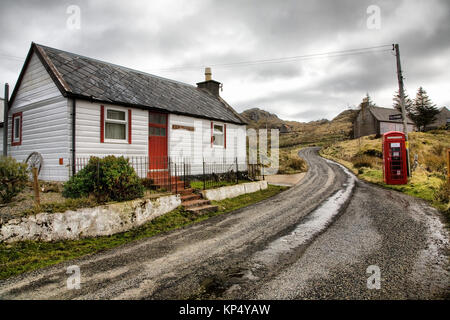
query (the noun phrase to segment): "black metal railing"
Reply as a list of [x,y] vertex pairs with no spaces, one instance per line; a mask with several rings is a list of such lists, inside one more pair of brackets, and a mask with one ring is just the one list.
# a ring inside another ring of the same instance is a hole
[[[264,180],[264,169],[262,165],[258,164],[248,164],[245,159],[224,159],[220,162],[203,159],[193,164],[191,159],[187,158],[163,157],[126,157],[140,178],[144,179],[147,186],[154,188],[178,193],[182,189],[191,188],[200,189],[206,189],[235,184],[246,181],[251,181]],[[73,170],[77,173],[85,167],[89,162],[90,157],[77,157],[74,163],[70,162],[69,167],[69,173],[71,174]]]

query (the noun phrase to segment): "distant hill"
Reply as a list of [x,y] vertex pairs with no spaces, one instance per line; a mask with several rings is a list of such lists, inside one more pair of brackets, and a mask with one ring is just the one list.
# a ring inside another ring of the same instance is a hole
[[303,144],[317,144],[324,143],[329,141],[342,140],[350,138],[352,134],[353,121],[357,114],[357,110],[346,109],[332,120],[322,119],[306,123],[294,121],[281,120],[277,115],[258,108],[253,108],[244,111],[240,114],[248,123],[248,127],[253,128],[257,128],[280,129],[280,147],[285,147]]
[[244,111],[240,114],[249,124],[250,127],[259,128],[265,128],[267,123],[267,128],[277,128],[286,123],[283,120],[279,119],[277,115],[258,108],[253,108]]

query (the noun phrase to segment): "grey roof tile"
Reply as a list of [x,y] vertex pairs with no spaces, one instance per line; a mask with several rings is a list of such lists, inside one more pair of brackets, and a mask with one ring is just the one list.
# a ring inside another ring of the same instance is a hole
[[[388,108],[376,107],[370,106],[370,111],[377,120],[387,122],[393,122],[402,123],[402,120],[389,120],[389,116],[392,115],[396,115],[401,113],[397,110],[392,108]],[[412,120],[408,117],[407,118],[407,122],[411,124],[414,124]]]
[[43,50],[56,68],[70,89],[69,93],[87,98],[94,97],[99,100],[150,107],[171,112],[243,124],[245,123],[230,106],[208,92],[194,86],[171,80],[90,58],[52,48],[40,45],[36,45]]

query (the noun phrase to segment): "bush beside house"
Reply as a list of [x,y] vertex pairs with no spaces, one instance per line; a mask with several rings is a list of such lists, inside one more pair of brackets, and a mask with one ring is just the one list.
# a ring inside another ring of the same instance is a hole
[[99,202],[116,201],[124,201],[131,200],[142,197],[144,193],[144,187],[141,180],[136,173],[126,158],[122,157],[108,156],[104,158],[91,157],[88,164],[68,181],[64,184],[63,197],[74,198],[87,197],[91,195],[95,196]]
[[14,197],[24,189],[28,180],[27,169],[27,164],[17,162],[16,160],[10,157],[5,157],[1,156],[0,159],[0,203],[3,204],[10,202]]

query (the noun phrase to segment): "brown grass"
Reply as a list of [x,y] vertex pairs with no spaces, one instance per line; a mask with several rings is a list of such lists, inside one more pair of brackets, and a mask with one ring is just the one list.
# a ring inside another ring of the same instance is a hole
[[291,174],[305,172],[307,171],[307,165],[304,159],[298,156],[298,151],[299,153],[300,148],[284,148],[279,151],[280,160],[278,174]]
[[357,139],[339,142],[321,150],[321,154],[325,157],[336,161],[346,166],[350,169],[362,179],[374,183],[406,193],[429,201],[436,207],[446,214],[450,222],[449,183],[445,182],[447,173],[446,162],[446,151],[450,146],[450,131],[436,131],[431,133],[414,132],[409,135],[410,141],[411,166],[414,164],[414,156],[418,155],[418,165],[413,172],[408,184],[403,186],[389,186],[384,184],[383,180],[381,152],[382,150],[381,139],[374,136],[369,136]]
[[360,168],[364,167],[369,168],[374,168],[377,166],[377,162],[375,158],[374,160],[374,157],[365,155],[355,155],[357,156],[353,157],[351,161],[354,167],[356,168]]

